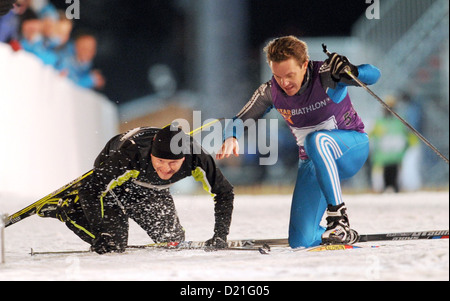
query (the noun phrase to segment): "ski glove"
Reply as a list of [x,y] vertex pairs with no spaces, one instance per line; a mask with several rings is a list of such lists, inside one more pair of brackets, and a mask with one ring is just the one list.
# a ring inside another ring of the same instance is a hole
[[91,247],[91,250],[99,254],[103,254],[107,253],[114,252],[120,253],[125,251],[124,249],[119,247],[114,240],[112,236],[108,233],[102,233],[96,237]]
[[0,0],[0,17],[7,14],[13,7],[13,4],[17,1],[15,0]]
[[346,67],[350,68],[351,73],[355,76],[357,77],[359,73],[357,67],[350,63],[350,62],[347,58],[347,57],[340,55],[336,53],[331,53],[330,58],[326,60],[326,62],[330,67],[330,71],[332,79],[336,82],[338,82],[343,78],[350,80],[352,80],[352,79],[345,71]]

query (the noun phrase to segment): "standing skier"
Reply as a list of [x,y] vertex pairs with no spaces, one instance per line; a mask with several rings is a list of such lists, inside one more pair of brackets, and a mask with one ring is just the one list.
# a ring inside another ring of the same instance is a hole
[[[260,86],[246,105],[233,119],[244,122],[248,119],[259,119],[273,107],[283,116],[295,138],[299,147],[299,157],[298,174],[292,200],[289,230],[289,243],[291,247],[308,247],[321,244],[342,243],[351,243],[357,238],[357,233],[350,226],[345,204],[342,197],[340,180],[354,176],[366,161],[369,153],[369,139],[364,130],[364,124],[353,107],[346,86],[356,84],[343,69],[350,68],[351,72],[366,84],[375,84],[380,76],[379,70],[371,65],[352,65],[345,56],[334,53],[324,62],[309,60],[307,44],[292,35],[271,40],[265,48],[268,63],[273,73],[272,79]],[[243,134],[235,131],[234,122],[229,124],[225,130],[225,140],[216,158],[221,159],[239,153],[237,139]],[[327,214],[327,228],[321,227],[320,223],[325,210]]]
[[215,222],[213,238],[207,241],[206,245],[215,248],[223,248],[227,246],[226,242],[231,220],[234,199],[233,188],[216,166],[214,159],[201,148],[193,139],[178,128],[171,125],[162,129],[146,127],[136,129],[113,137],[106,145],[95,161],[93,173],[72,198],[59,204],[56,210],[51,211],[50,207],[39,210],[38,214],[47,217],[55,217],[66,223],[69,228],[82,239],[90,244],[92,250],[100,254],[111,252],[123,252],[127,246],[128,234],[128,218],[132,219],[143,228],[154,242],[183,241],[185,234],[176,212],[174,202],[169,190],[170,185],[186,177],[191,176],[203,183],[203,187],[214,195],[215,207]]

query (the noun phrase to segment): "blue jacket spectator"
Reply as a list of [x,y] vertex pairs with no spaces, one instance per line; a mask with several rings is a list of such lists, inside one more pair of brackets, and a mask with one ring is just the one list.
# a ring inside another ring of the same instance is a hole
[[42,31],[42,21],[31,11],[29,11],[23,21],[21,26],[22,32],[22,38],[19,42],[24,50],[34,54],[38,57],[47,65],[55,66],[57,61],[57,57],[56,53],[47,48],[44,44],[44,40],[41,33]]
[[100,72],[96,70],[92,70],[92,64],[97,51],[97,42],[94,36],[87,34],[82,34],[75,39],[74,44],[74,51],[72,55],[66,55],[61,57],[56,69],[59,70],[70,79],[80,86],[87,88],[95,88],[99,89],[103,88],[105,81]]

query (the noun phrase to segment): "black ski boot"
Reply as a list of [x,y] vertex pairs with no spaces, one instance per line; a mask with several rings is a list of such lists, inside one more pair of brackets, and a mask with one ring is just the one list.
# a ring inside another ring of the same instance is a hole
[[46,202],[36,209],[36,214],[41,217],[47,217],[59,219],[60,221],[65,222],[68,220],[68,214],[72,212],[74,209],[75,204],[78,200],[78,196],[74,194],[75,195],[70,195],[63,198],[56,199],[50,199]]
[[348,217],[346,211],[346,207],[344,203],[334,206],[328,205],[327,212],[328,217],[326,218],[327,222],[327,227],[326,231],[322,234],[322,244],[326,245],[331,244],[352,244],[357,241],[358,237],[358,233],[354,230],[350,228]]

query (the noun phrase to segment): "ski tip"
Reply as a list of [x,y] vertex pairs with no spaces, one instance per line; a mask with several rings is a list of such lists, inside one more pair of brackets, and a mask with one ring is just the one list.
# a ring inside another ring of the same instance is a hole
[[270,253],[270,249],[271,250],[269,245],[267,244],[263,244],[263,246],[259,248],[258,249],[259,252],[264,255],[268,255]]
[[449,239],[449,235],[444,235],[440,236],[435,236],[431,238],[433,239]]

